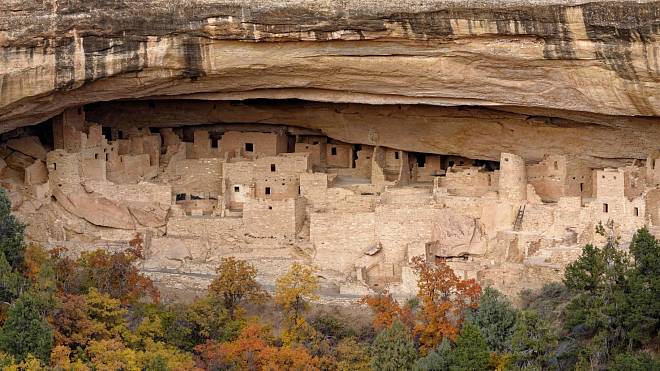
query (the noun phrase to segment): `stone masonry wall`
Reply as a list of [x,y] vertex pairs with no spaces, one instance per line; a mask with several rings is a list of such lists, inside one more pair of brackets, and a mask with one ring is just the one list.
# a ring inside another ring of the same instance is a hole
[[[223,152],[230,152],[251,154],[265,156],[274,156],[280,153],[286,152],[287,146],[286,136],[282,134],[253,132],[243,132],[229,131],[224,133],[219,143],[220,150]],[[250,143],[252,146],[252,151],[248,149]]]
[[310,216],[310,239],[316,250],[315,260],[321,268],[345,272],[351,270],[356,259],[364,255],[364,251],[376,244],[375,227],[375,213],[371,212],[353,213],[329,212],[312,212]]
[[203,158],[199,159],[187,159],[174,163],[174,175],[170,182],[174,193],[196,193],[218,195],[222,193],[222,173],[224,160],[219,158]]
[[248,199],[243,206],[243,219],[245,223],[246,232],[251,235],[258,237],[281,237],[294,238],[299,229],[302,224],[301,216],[297,209],[297,204],[305,201],[301,198],[296,198],[279,201],[271,200]]

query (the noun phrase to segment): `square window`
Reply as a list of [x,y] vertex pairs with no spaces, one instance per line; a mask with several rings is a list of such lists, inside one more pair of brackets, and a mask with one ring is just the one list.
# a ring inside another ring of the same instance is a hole
[[234,192],[239,192],[240,191],[240,187],[239,186],[235,186],[234,188]]
[[276,170],[276,166],[275,164],[271,164],[270,166],[270,170],[271,172],[275,172]]
[[245,151],[248,152],[253,152],[254,150],[254,144],[252,143],[245,143]]
[[272,206],[268,206],[268,209],[271,210],[272,210]]
[[331,155],[336,156],[337,154],[337,149],[336,147],[332,147],[331,150]]
[[269,187],[265,187],[265,193],[266,195],[270,195],[271,193],[271,188]]

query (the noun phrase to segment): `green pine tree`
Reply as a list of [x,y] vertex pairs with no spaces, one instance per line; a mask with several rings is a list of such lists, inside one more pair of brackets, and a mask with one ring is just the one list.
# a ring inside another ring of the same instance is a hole
[[11,213],[11,204],[7,197],[4,189],[0,188],[0,301],[9,302],[16,298],[25,287],[26,283],[22,273],[24,269],[24,253],[25,247],[23,238],[23,234],[25,226],[16,219]]
[[380,332],[372,344],[372,362],[371,366],[373,370],[384,371],[397,371],[410,370],[417,358],[417,352],[411,336],[409,332],[402,323],[397,321],[390,327]]
[[449,370],[451,360],[450,357],[451,347],[449,341],[445,339],[437,348],[424,357],[419,359],[416,361],[413,369],[416,371],[445,371]]
[[494,288],[487,287],[484,291],[480,299],[480,304],[473,317],[473,323],[479,328],[485,339],[490,349],[499,353],[510,351],[511,345],[510,343],[517,317],[517,312],[513,307],[510,301],[504,295]]
[[15,356],[17,360],[22,361],[31,353],[46,364],[48,362],[53,344],[53,332],[45,318],[44,312],[47,306],[43,299],[33,293],[28,292],[21,295],[10,307],[7,318],[0,330],[0,350]]
[[450,363],[449,370],[454,371],[464,371],[485,370],[488,365],[490,355],[490,351],[484,337],[477,326],[470,322],[466,322],[463,326],[456,340],[454,347],[450,353]]
[[522,311],[519,316],[513,333],[511,342],[513,358],[513,362],[516,367],[522,369],[532,369],[545,370],[552,369],[552,360],[557,344],[557,339],[549,324],[542,319],[536,311]]
[[634,258],[633,268],[629,274],[627,295],[628,303],[626,313],[623,318],[624,326],[627,330],[628,344],[628,349],[647,343],[660,332],[660,284],[660,242],[644,227],[635,233],[630,246],[630,251]]
[[660,370],[660,360],[654,359],[649,355],[645,353],[636,354],[622,353],[613,357],[613,359],[608,366],[608,370],[613,371],[637,371]]

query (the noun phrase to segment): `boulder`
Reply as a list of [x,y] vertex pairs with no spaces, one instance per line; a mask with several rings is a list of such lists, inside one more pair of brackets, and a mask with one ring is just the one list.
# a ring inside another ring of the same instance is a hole
[[73,214],[86,220],[95,225],[100,226],[121,229],[134,229],[135,225],[134,221],[127,207],[116,203],[106,198],[80,193],[65,195],[59,191],[54,193],[55,197],[62,205],[66,209]]
[[163,205],[155,203],[131,203],[127,206],[130,212],[138,223],[147,227],[161,227],[166,225],[169,208],[169,205]]
[[45,161],[46,159],[47,151],[41,143],[37,136],[30,136],[28,137],[23,137],[19,138],[11,139],[7,142],[7,146],[12,149],[20,152],[24,154],[40,160]]
[[486,252],[487,243],[483,227],[477,219],[457,213],[447,211],[439,216],[434,222],[432,232],[432,247],[435,255],[445,257],[452,257],[466,255],[482,255]]
[[34,163],[34,158],[30,156],[24,154],[20,152],[13,152],[5,159],[7,166],[15,170],[20,171],[24,171],[24,169],[28,167]]

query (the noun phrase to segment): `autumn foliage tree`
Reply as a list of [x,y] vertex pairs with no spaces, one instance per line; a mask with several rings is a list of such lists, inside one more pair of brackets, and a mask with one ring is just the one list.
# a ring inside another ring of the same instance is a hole
[[415,328],[415,333],[419,339],[421,352],[425,354],[437,347],[446,338],[454,341],[463,321],[466,309],[478,307],[478,303],[481,292],[480,286],[473,279],[462,280],[455,275],[453,271],[445,262],[441,261],[434,265],[428,263],[420,256],[413,258],[414,267],[419,276],[418,285],[418,296],[421,302],[421,308]]
[[303,346],[287,346],[279,348],[272,345],[272,336],[268,328],[257,323],[250,323],[244,327],[237,340],[221,343],[210,341],[195,348],[200,357],[200,366],[207,370],[224,369],[255,370],[315,370],[317,361]]
[[359,304],[366,304],[373,311],[372,325],[375,330],[379,331],[385,328],[389,328],[394,322],[398,320],[408,327],[411,327],[413,323],[412,312],[408,306],[402,307],[394,300],[391,294],[380,294],[365,296],[359,300]]
[[285,326],[286,328],[284,336],[285,343],[294,343],[298,342],[307,336],[313,329],[308,325],[303,316],[304,312],[308,309],[309,303],[318,299],[316,292],[318,288],[318,280],[314,273],[314,269],[294,262],[288,272],[277,280],[274,301],[282,308],[285,319]]
[[245,301],[260,302],[267,297],[267,294],[256,280],[257,270],[250,264],[245,261],[236,259],[232,257],[222,258],[220,265],[215,271],[219,274],[210,284],[209,289],[210,295],[217,297],[221,300],[231,319],[235,319],[235,312]]
[[59,288],[64,292],[75,294],[84,294],[91,288],[95,288],[99,291],[119,300],[124,304],[133,303],[142,298],[148,297],[155,303],[159,301],[159,292],[150,279],[142,274],[136,264],[143,256],[143,239],[137,234],[130,242],[130,247],[123,252],[109,252],[105,250],[97,250],[90,252],[83,252],[76,261],[67,256],[65,250],[53,250],[53,259],[57,260],[57,276]]

